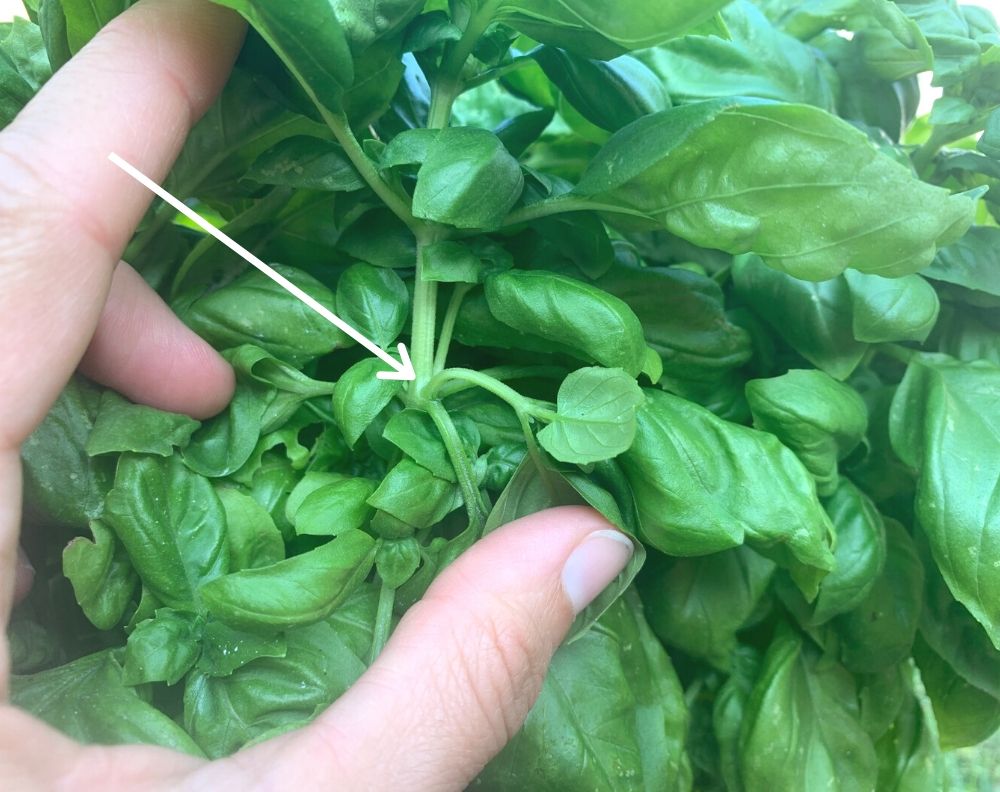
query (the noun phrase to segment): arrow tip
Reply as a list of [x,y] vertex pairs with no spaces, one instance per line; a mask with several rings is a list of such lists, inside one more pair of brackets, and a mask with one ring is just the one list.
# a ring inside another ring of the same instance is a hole
[[381,371],[376,374],[377,378],[387,380],[414,381],[416,377],[414,368],[406,347],[404,343],[398,343],[397,348],[402,362],[392,361],[394,371]]

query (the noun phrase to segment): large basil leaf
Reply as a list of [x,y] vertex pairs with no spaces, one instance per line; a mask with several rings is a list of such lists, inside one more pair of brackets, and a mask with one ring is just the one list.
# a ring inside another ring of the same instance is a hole
[[834,565],[829,546],[833,529],[816,496],[812,480],[792,452],[782,446],[774,436],[724,421],[705,409],[667,393],[647,390],[647,402],[638,412],[638,429],[632,447],[619,459],[634,492],[643,540],[671,555],[701,555],[737,546],[746,540],[766,556],[789,568],[798,584],[809,599],[815,596],[822,576]]
[[822,582],[813,613],[813,624],[822,624],[836,615],[850,611],[862,604],[867,598],[883,570],[887,553],[884,521],[871,500],[846,478],[841,478],[838,488],[824,504],[835,529],[834,568]]
[[929,540],[935,562],[954,595],[985,628],[995,646],[1000,648],[1000,570],[992,562],[1000,556],[1000,505],[996,497],[996,466],[987,462],[1000,455],[1000,368],[984,361],[965,363],[940,355],[918,355],[912,361],[893,401],[890,426],[893,448],[902,460],[920,472],[916,503],[917,519]]
[[628,449],[634,437],[636,428],[636,410],[644,401],[641,390],[633,378],[620,369],[594,367],[577,370],[567,377],[560,386],[557,398],[557,411],[547,426],[538,433],[538,441],[558,461],[585,464],[613,458]]
[[[734,253],[756,252],[772,267],[800,278],[822,280],[834,277],[848,267],[889,276],[911,273],[931,263],[937,247],[957,240],[973,221],[974,199],[954,194],[916,179],[911,170],[879,152],[863,133],[836,117],[809,106],[722,100],[695,103],[646,117],[619,131],[590,163],[573,194],[596,204],[632,210],[657,219],[671,232],[698,245]],[[725,152],[725,156],[706,156],[705,152]]]
[[742,1],[728,4],[722,14],[729,33],[728,39],[715,34],[688,35],[639,53],[638,57],[660,77],[666,91],[676,104],[734,96],[747,96],[780,101],[810,104],[832,112],[835,108],[838,82],[834,69],[816,49],[800,42],[770,24],[758,8],[749,2]]
[[196,669],[187,679],[184,695],[184,724],[187,731],[212,759],[224,756],[265,735],[303,726],[348,689],[364,671],[370,646],[378,593],[371,586],[364,586],[327,619],[316,624],[288,631],[286,652],[279,658],[265,657],[251,661],[227,677],[215,677]]
[[124,547],[106,525],[97,519],[90,524],[94,541],[82,537],[76,537],[67,544],[62,553],[62,565],[63,573],[72,585],[75,598],[86,616],[100,630],[110,630],[122,619],[136,589],[137,577]]
[[[674,2],[651,5],[641,0],[623,0],[612,7],[586,0],[500,0],[496,17],[536,40],[564,48],[592,58],[607,59],[628,51],[656,45],[709,19],[726,2],[717,0],[698,3],[693,0],[678,0]],[[486,0],[478,0],[478,5],[490,5]]]
[[203,583],[227,572],[229,561],[224,510],[209,481],[187,469],[177,456],[166,459],[126,454],[120,459],[114,487],[108,495],[104,519],[113,529],[125,548],[145,587],[167,606],[182,610],[193,608],[199,601],[198,589]]
[[654,552],[639,576],[638,585],[649,625],[664,644],[678,647],[688,654],[703,659],[726,671],[732,668],[737,645],[736,633],[746,623],[760,603],[774,571],[773,563],[745,546],[700,557],[671,559]]
[[84,743],[109,745],[125,743],[141,743],[157,745],[195,755],[202,755],[201,751],[184,730],[165,714],[148,702],[133,688],[123,682],[119,652],[107,650],[77,660],[54,669],[23,677],[14,676],[11,682],[12,702],[72,737]]
[[635,592],[628,592],[584,635],[556,652],[539,696],[522,729],[485,769],[471,788],[504,789],[519,787],[546,792],[557,792],[584,787],[606,792],[690,790],[692,772],[684,749],[688,716],[679,682],[667,656],[647,625]]
[[833,661],[825,660],[798,635],[786,628],[775,636],[765,656],[758,680],[748,701],[740,744],[740,771],[747,790],[814,789],[820,787],[837,792],[868,792],[876,787],[877,762],[873,743],[860,724],[853,677]]
[[832,495],[838,485],[838,462],[849,454],[866,435],[868,417],[864,401],[855,390],[838,382],[820,371],[795,369],[779,377],[749,381],[746,385],[746,397],[753,415],[754,427],[775,435],[794,452],[816,480],[818,493],[822,496]]
[[306,136],[295,136],[282,141],[257,158],[244,177],[262,184],[335,192],[348,192],[363,189],[365,184],[352,165],[341,147],[332,142]]
[[357,589],[368,575],[374,561],[375,541],[362,531],[349,531],[338,538],[307,552],[268,566],[244,570],[215,578],[201,587],[200,596],[212,616],[235,628],[267,633],[310,624],[326,618]]
[[637,317],[623,301],[595,287],[578,280],[546,271],[512,270],[487,278],[485,289],[490,311],[497,319],[515,329],[529,332],[541,338],[576,350],[605,367],[622,369],[635,378],[645,365],[646,349],[641,325]]
[[816,283],[794,277],[768,267],[758,256],[739,256],[734,263],[733,278],[736,292],[796,351],[820,369],[836,379],[845,380],[859,364],[867,349],[866,345],[854,339],[853,332],[851,296],[846,280],[842,277]]
[[348,41],[330,0],[306,0],[292,4],[275,4],[257,0],[213,0],[237,11],[247,19],[279,56],[314,101],[329,111],[338,112],[341,108],[341,96],[354,80],[354,66]]

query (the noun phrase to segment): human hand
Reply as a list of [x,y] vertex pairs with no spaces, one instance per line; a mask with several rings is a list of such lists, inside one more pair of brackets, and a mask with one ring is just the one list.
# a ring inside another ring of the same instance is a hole
[[[217,95],[243,36],[242,24],[229,12],[198,0],[145,0],[111,24],[52,80],[0,138],[0,281],[0,328],[6,340],[0,374],[4,425],[0,433],[0,615],[6,624],[14,591],[20,492],[19,446],[40,421],[78,363],[86,374],[138,401],[203,418],[221,409],[232,395],[232,372],[213,350],[182,325],[137,274],[117,259],[148,205],[149,195],[106,161],[113,150],[159,181],[166,174],[190,127]],[[353,688],[309,726],[212,763],[151,746],[83,747],[12,706],[0,705],[0,763],[9,788],[18,789],[265,786],[352,789],[461,789],[518,729],[539,690],[549,660],[577,612],[622,569],[631,551],[628,542],[588,508],[566,507],[519,520],[489,535],[446,570],[401,622],[379,659]],[[0,652],[0,688],[7,691],[7,650]]]

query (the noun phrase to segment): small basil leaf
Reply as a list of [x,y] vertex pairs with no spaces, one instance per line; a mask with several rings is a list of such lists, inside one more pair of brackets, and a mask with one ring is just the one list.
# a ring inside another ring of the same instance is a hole
[[538,433],[538,440],[553,457],[560,461],[586,464],[612,458],[627,450],[634,438],[636,427],[636,410],[644,402],[643,393],[633,378],[620,369],[593,367],[578,370],[569,375],[560,386],[557,398],[557,412],[548,425]]
[[349,446],[353,446],[372,422],[402,389],[401,381],[378,379],[376,373],[384,369],[384,364],[376,358],[366,358],[348,369],[337,382],[332,397],[332,408],[335,419]]
[[851,293],[853,313],[853,334],[857,340],[870,343],[905,341],[925,341],[937,321],[940,305],[936,291],[924,278],[915,274],[892,279],[849,270],[844,273]]
[[131,403],[111,390],[102,393],[96,417],[85,447],[90,456],[128,451],[168,456],[172,455],[174,447],[184,447],[201,423],[184,415],[161,411],[148,406]]
[[254,660],[263,657],[284,657],[287,650],[286,642],[284,636],[263,637],[251,633],[235,630],[218,621],[209,621],[203,628],[201,637],[202,641],[201,652],[196,665],[197,672],[216,677],[226,677]]
[[408,459],[403,459],[389,471],[377,489],[368,499],[369,504],[418,529],[427,528],[437,524],[450,512],[462,505],[462,496],[457,486],[451,482],[437,477],[420,465]]
[[294,513],[294,524],[297,535],[338,536],[348,531],[361,528],[371,519],[374,509],[365,502],[377,488],[371,480],[357,477],[344,479],[321,486],[308,494]]
[[375,562],[376,570],[384,585],[395,590],[409,580],[420,566],[421,560],[420,545],[413,537],[383,541],[380,545],[376,554]]
[[185,464],[200,475],[216,478],[230,475],[240,469],[250,459],[259,440],[268,407],[275,394],[259,385],[238,381],[232,401],[223,413],[207,421],[194,434],[181,456]]
[[326,618],[358,588],[371,570],[375,553],[375,541],[362,531],[351,531],[319,547],[269,566],[244,570],[217,578],[201,586],[200,595],[210,614],[231,627],[252,632],[270,633],[319,621]]
[[296,136],[282,141],[256,159],[244,178],[263,184],[333,192],[349,192],[363,189],[366,185],[353,167],[340,146],[332,142],[306,136]]
[[[392,416],[384,427],[383,436],[418,463],[439,478],[454,482],[456,478],[455,472],[443,440],[433,421],[425,411],[407,408]],[[478,452],[481,440],[479,432],[474,422],[460,415],[452,417],[466,453],[471,457],[475,457]]]
[[405,325],[409,312],[410,295],[403,281],[393,270],[375,267],[369,264],[359,263],[353,265],[342,273],[337,284],[336,304],[340,317],[382,348],[386,348],[395,341]]
[[270,565],[285,558],[285,550],[282,536],[267,510],[250,496],[231,487],[216,487],[216,493],[225,511],[227,537],[230,550],[230,566],[233,571]]
[[[488,258],[482,256],[476,248],[481,247],[452,241],[441,241],[421,249],[421,278],[426,281],[447,282],[481,283],[490,275],[509,269],[513,265],[509,255],[493,255]],[[481,250],[486,254],[493,251]],[[506,253],[500,248],[501,253]]]
[[156,611],[155,618],[140,622],[129,636],[124,654],[123,681],[130,686],[154,682],[164,682],[168,685],[175,685],[195,663],[200,652],[200,619],[191,613],[162,608]]
[[72,585],[75,599],[88,619],[100,630],[110,630],[122,619],[136,589],[137,577],[124,547],[106,525],[97,519],[90,524],[94,540],[83,537],[76,537],[67,544],[62,553],[62,565],[63,573]]

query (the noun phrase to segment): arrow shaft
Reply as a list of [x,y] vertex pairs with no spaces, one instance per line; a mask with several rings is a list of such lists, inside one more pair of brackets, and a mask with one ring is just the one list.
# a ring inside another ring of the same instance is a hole
[[395,369],[399,367],[399,363],[377,345],[274,269],[206,220],[196,212],[115,153],[110,153],[109,158],[114,164],[242,258],[380,359]]

